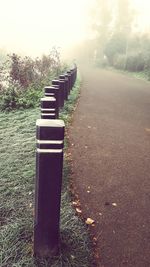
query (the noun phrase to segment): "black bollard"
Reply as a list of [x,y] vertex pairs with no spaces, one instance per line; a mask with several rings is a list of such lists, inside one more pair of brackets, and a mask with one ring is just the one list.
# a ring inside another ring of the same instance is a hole
[[67,71],[67,73],[69,81],[69,94],[71,89],[72,89],[71,84],[71,72],[69,71]]
[[68,100],[69,90],[69,78],[67,74],[64,74],[67,86],[66,93],[67,98]]
[[58,80],[54,79],[56,80],[52,80],[52,86],[59,86],[60,92],[60,107],[62,108],[64,105],[64,81]]
[[73,82],[73,86],[74,86],[76,78],[76,68],[73,68],[71,69],[72,73],[72,77],[73,81],[71,82]]
[[61,190],[62,180],[63,158],[64,131],[65,127],[63,120],[45,120],[39,119],[36,123],[37,150],[36,153],[36,176],[35,199],[35,212],[34,235],[34,256],[42,258],[45,258],[57,255],[59,253],[60,239],[60,229],[59,231],[60,213]]
[[64,99],[67,100],[68,98],[68,79],[65,75],[61,75],[60,74],[59,79],[64,81],[65,82],[64,93]]
[[70,74],[66,73],[65,76],[68,81],[68,96],[70,93]]
[[43,97],[45,98],[41,98],[41,119],[55,119],[57,118],[57,114],[56,99],[53,97]]
[[48,97],[55,97],[56,101],[56,118],[59,118],[59,114],[60,98],[60,91],[59,86],[46,86],[44,89],[45,92],[45,96]]

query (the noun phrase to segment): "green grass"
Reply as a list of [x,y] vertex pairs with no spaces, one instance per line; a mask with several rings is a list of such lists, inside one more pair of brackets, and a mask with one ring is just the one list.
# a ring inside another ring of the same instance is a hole
[[148,72],[149,71],[145,72],[147,71],[143,71],[139,72],[126,72],[136,78],[141,79],[146,81],[150,81],[150,71]]
[[150,71],[146,71],[132,72],[124,70],[118,69],[111,67],[107,68],[110,69],[116,72],[123,73],[136,78],[139,79],[147,81],[150,81]]
[[[69,184],[70,168],[66,159],[64,163],[64,171],[62,196],[61,213],[61,254],[57,257],[52,258],[46,261],[36,261],[32,255],[33,253],[33,207],[34,195],[35,173],[35,122],[40,116],[39,108],[17,111],[7,113],[1,112],[0,115],[0,139],[1,143],[0,150],[0,222],[0,267],[41,267],[45,266],[58,267],[91,267],[91,247],[87,229],[80,219],[76,215],[74,210],[72,207],[68,188]],[[79,94],[79,82],[78,80],[74,89],[73,89],[68,101],[61,113],[61,118],[65,120],[67,127],[71,118],[71,114],[74,109],[75,102]]]

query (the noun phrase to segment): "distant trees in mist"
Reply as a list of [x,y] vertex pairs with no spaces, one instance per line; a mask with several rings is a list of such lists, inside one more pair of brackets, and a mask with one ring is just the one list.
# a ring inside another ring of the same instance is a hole
[[97,65],[109,65],[120,69],[132,71],[150,71],[150,34],[146,33],[138,33],[136,27],[136,18],[137,14],[133,9],[130,4],[131,0],[104,0],[95,0],[91,14],[90,26],[91,28],[91,35],[94,37],[89,40],[83,46],[86,52],[83,57],[91,63],[95,63]]

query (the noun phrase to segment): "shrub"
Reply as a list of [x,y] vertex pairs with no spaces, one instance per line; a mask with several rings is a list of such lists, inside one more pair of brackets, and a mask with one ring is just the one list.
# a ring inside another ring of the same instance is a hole
[[116,55],[120,54],[124,54],[126,51],[127,39],[125,35],[121,33],[116,33],[112,35],[112,36],[107,43],[105,47],[105,50],[104,51],[107,57],[110,64],[110,65],[114,65],[114,62]]
[[138,71],[142,71],[144,70],[145,62],[144,57],[142,53],[132,53],[131,55],[131,53],[127,56],[125,69],[131,71],[135,72]]
[[120,69],[129,71],[134,72],[138,72],[142,71],[146,68],[149,68],[150,60],[150,59],[147,58],[147,61],[145,55],[141,53],[137,52],[133,53],[133,52],[126,55],[119,54],[115,56],[114,61],[114,67]]
[[126,55],[121,54],[117,54],[114,58],[114,64],[113,64],[115,68],[124,70],[125,69],[126,59]]
[[50,84],[50,82],[54,77],[59,75],[64,67],[60,62],[60,57],[59,52],[54,47],[48,56],[44,55],[40,58],[33,59],[29,57],[25,57],[23,58],[14,53],[8,56],[8,60],[1,66],[0,71],[0,108],[3,110],[9,110],[21,108],[26,108],[35,107],[39,102],[40,96],[42,96],[42,88],[46,85]]

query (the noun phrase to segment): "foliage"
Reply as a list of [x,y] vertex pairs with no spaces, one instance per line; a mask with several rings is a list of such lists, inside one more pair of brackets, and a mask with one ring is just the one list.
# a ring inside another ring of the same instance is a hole
[[61,65],[59,52],[57,49],[53,48],[49,55],[44,55],[40,58],[33,59],[29,57],[22,57],[16,54],[9,55],[7,60],[3,64],[0,68],[0,108],[3,110],[9,110],[21,108],[26,108],[35,107],[39,102],[40,95],[42,94],[42,90],[43,86],[50,84],[51,80],[56,76],[60,74],[64,66]]
[[140,71],[144,70],[144,66],[145,64],[143,55],[140,53],[129,53],[127,56],[126,60],[125,69],[131,71]]
[[127,38],[121,33],[117,33],[113,35],[107,43],[105,47],[105,48],[104,52],[107,57],[110,64],[111,65],[115,64],[114,63],[114,57],[118,54],[124,54],[126,52]]
[[139,72],[150,73],[150,38],[149,34],[142,34],[138,33],[136,34],[132,32],[134,25],[136,12],[132,9],[129,0],[118,0],[114,1],[114,5],[110,4],[109,0],[104,1],[100,0],[95,0],[95,5],[94,9],[92,22],[93,34],[95,34],[95,38],[93,42],[93,54],[91,54],[93,58],[93,62],[98,66],[104,66],[108,63],[109,65],[119,69],[125,70],[133,72]]
[[149,37],[144,35],[138,36],[136,35],[131,37],[128,41],[126,51],[123,53],[114,53],[113,58],[113,62],[112,66],[113,66],[116,68],[133,72],[139,72],[144,71],[142,72],[149,73],[150,71],[150,39],[148,38]]
[[124,70],[125,69],[126,61],[126,55],[122,54],[116,54],[113,59],[113,66],[118,69]]
[[124,52],[126,48],[127,42],[127,38],[131,32],[132,24],[134,20],[134,12],[132,12],[130,5],[129,0],[116,0],[113,5],[109,0],[104,1],[102,0],[95,0],[95,5],[93,15],[94,15],[92,19],[93,23],[92,28],[93,28],[93,32],[97,41],[95,48],[97,51],[98,62],[99,60],[103,61],[104,55],[107,55],[110,63],[112,66],[115,54]]

